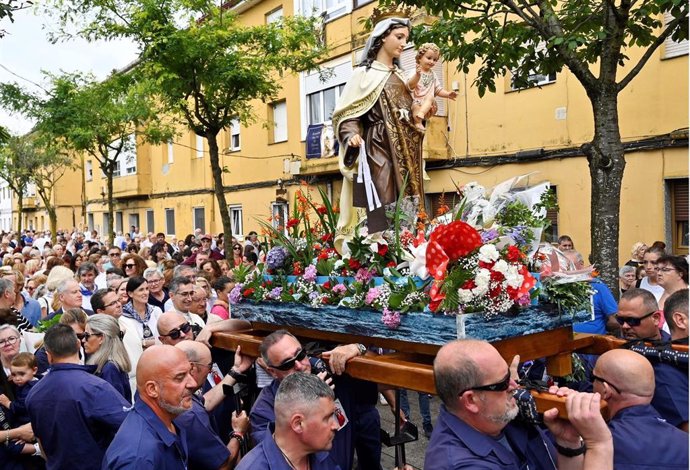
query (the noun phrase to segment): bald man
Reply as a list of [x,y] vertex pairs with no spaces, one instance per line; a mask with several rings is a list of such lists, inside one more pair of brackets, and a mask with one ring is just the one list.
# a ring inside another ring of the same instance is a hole
[[654,408],[650,405],[655,389],[654,369],[647,359],[632,351],[619,349],[607,352],[600,357],[593,371],[594,391],[599,393],[608,403],[611,419],[609,423],[614,442],[614,466],[616,470],[665,469],[688,469],[688,435],[662,419]]
[[157,326],[160,342],[167,345],[175,345],[185,340],[194,340],[194,337],[191,323],[180,313],[176,311],[169,311],[162,314],[158,319]]
[[[217,385],[202,397],[194,393],[192,397],[192,407],[190,411],[181,415],[175,419],[175,424],[186,431],[189,454],[190,468],[199,469],[227,469],[234,468],[240,447],[238,439],[231,439],[226,447],[219,436],[217,427],[209,415],[209,411],[223,399],[222,383]],[[211,353],[208,347],[201,343],[193,341],[181,341],[175,347],[184,351],[191,365],[191,374],[196,383],[195,393],[201,389],[205,382],[212,365]],[[232,423],[233,434],[242,436],[246,433],[249,423],[246,413],[242,411],[239,416],[233,412]],[[235,380],[228,375],[223,382],[230,386],[234,385]],[[247,358],[245,366],[248,368],[251,364],[251,360]],[[210,397],[209,404],[205,403],[206,396]],[[242,356],[238,353],[236,357]]]
[[133,408],[128,415],[107,451],[101,469],[129,469],[133,470],[160,469],[178,469],[187,468],[188,460],[187,438],[184,429],[179,428],[172,420],[192,407],[192,395],[197,385],[191,374],[191,365],[185,353],[181,350],[169,345],[155,345],[145,350],[139,360],[137,367],[137,382],[138,396]]

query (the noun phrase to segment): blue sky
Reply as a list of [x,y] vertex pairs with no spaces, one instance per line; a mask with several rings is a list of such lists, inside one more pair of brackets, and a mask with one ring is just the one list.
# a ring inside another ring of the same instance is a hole
[[[97,42],[91,43],[81,40],[51,44],[47,39],[46,29],[54,28],[55,20],[28,9],[16,13],[14,24],[4,19],[0,24],[0,29],[6,30],[6,35],[0,39],[0,82],[15,82],[32,91],[40,91],[39,87],[13,75],[9,71],[31,81],[46,86],[42,70],[54,73],[79,71],[92,73],[99,78],[104,78],[111,70],[123,67],[136,58],[136,47],[131,43],[122,41],[114,42]],[[12,115],[0,108],[0,125],[7,127],[13,134],[21,134],[30,130],[32,123],[17,115]]]

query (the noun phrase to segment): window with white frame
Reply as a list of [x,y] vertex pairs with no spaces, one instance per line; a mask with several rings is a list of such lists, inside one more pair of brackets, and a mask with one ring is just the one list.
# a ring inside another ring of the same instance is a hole
[[287,120],[287,111],[286,100],[275,102],[270,105],[271,115],[270,120],[273,126],[272,143],[275,143],[287,141],[288,137]]
[[273,202],[272,205],[272,224],[274,229],[282,231],[287,235],[287,229],[286,225],[288,218],[288,207],[287,203],[279,202]]
[[116,232],[119,232],[123,230],[123,212],[119,211],[115,213],[115,228]]
[[301,0],[300,4],[301,8],[301,13],[306,16],[312,16],[323,15],[326,20],[334,19],[352,10],[352,0]]
[[229,129],[229,146],[228,150],[233,151],[238,151],[241,149],[240,128],[240,123],[238,119],[232,119]]
[[195,149],[196,147],[196,157],[199,158],[203,158],[204,154],[204,141],[203,137],[195,134],[196,142]]
[[174,144],[172,140],[167,141],[167,152],[168,164],[170,164],[174,162]]
[[[664,42],[664,53],[663,57],[667,59],[684,55],[687,55],[689,52],[689,43],[687,39],[680,41],[676,41],[669,36]],[[664,12],[664,27],[673,20],[673,15],[669,12]]]
[[[513,77],[511,77],[510,90],[517,90],[534,87],[539,87],[556,81],[556,73],[544,74],[532,70],[527,77],[527,86],[519,86],[515,81]],[[535,50],[537,54],[545,49],[546,45],[545,41],[540,41]],[[514,73],[511,69],[511,75]]]
[[243,213],[241,205],[229,205],[228,208],[230,214],[232,234],[234,236],[243,236]]
[[93,163],[91,160],[87,160],[85,164],[85,173],[86,181],[92,181],[93,179]]
[[306,136],[307,126],[321,124],[331,119],[332,113],[346,82],[350,79],[353,70],[351,57],[349,54],[321,65],[321,71],[327,71],[324,81],[318,71],[302,75],[303,91],[303,116],[302,139]]
[[270,12],[265,15],[265,20],[266,24],[269,24],[274,23],[280,20],[283,16],[283,10],[282,6]]
[[115,156],[116,150],[120,145],[120,138],[114,141],[109,145],[111,146],[109,159],[116,159],[115,168],[113,174],[114,177],[118,177],[124,175],[136,174],[137,170],[137,156],[136,137],[134,132],[125,138],[124,144],[120,150],[116,158]]
[[175,212],[173,208],[165,208],[166,234],[168,235],[175,235]]
[[155,228],[154,227],[154,213],[153,209],[147,209],[146,212],[147,232],[154,232]]

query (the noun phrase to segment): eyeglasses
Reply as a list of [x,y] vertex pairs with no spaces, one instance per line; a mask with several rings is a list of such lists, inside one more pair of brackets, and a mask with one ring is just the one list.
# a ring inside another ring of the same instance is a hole
[[603,383],[606,383],[611,387],[619,394],[621,394],[621,393],[620,389],[613,384],[606,380],[593,374],[592,373],[592,378],[593,380],[597,380]]
[[92,336],[102,336],[105,334],[103,333],[95,333],[97,332],[91,333],[86,332],[84,333],[83,333],[81,338],[79,339],[82,341],[87,342],[90,338]]
[[156,284],[162,281],[160,280],[162,279],[147,279],[148,283],[151,284]]
[[303,361],[307,354],[304,349],[301,348],[293,358],[284,361],[278,365],[269,365],[269,367],[282,371],[287,371],[294,368],[296,362]]
[[474,391],[483,391],[500,392],[508,390],[509,386],[510,388],[511,375],[509,370],[507,374],[501,381],[495,383],[486,385],[471,387],[464,390],[457,395],[459,396],[463,395],[467,391],[473,390]]
[[3,347],[7,345],[11,346],[15,344],[19,339],[19,337],[15,336],[11,336],[4,340],[1,340],[0,343],[0,347]]
[[626,323],[631,327],[635,327],[639,326],[644,319],[653,315],[657,311],[653,311],[640,317],[629,317],[616,315],[616,320],[620,326]]
[[191,364],[196,366],[199,367],[204,367],[210,370],[213,366],[213,365],[211,362],[210,364],[202,363],[198,362],[190,361]]
[[241,250],[242,248],[238,246],[232,248],[235,250]]
[[173,329],[167,334],[159,334],[159,336],[165,336],[169,337],[173,340],[179,339],[183,333],[186,334],[190,332],[192,327],[188,321],[177,328]]
[[185,292],[181,292],[173,293],[173,295],[183,297],[187,297],[191,298],[193,295],[194,291],[187,291]]
[[136,264],[133,264],[127,263],[123,266],[126,268],[135,268],[136,266]]
[[118,299],[114,301],[104,305],[104,308],[108,308],[117,304],[121,304],[120,300]]
[[675,270],[675,269],[671,267],[666,267],[662,268],[657,268],[657,271],[666,272],[676,271]]
[[120,256],[120,253],[108,253],[109,256],[112,257]]

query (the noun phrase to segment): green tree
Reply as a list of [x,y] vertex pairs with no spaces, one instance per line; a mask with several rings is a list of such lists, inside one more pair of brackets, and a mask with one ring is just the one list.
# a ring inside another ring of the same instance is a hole
[[110,239],[114,240],[113,217],[113,177],[118,167],[119,155],[134,151],[136,140],[157,143],[164,141],[172,136],[172,123],[160,118],[150,90],[144,84],[128,74],[115,74],[106,80],[98,83],[92,76],[78,74],[66,74],[59,76],[51,76],[52,85],[47,98],[27,91],[15,84],[0,84],[0,104],[7,108],[37,120],[35,130],[47,139],[52,139],[60,143],[61,147],[76,154],[85,153],[95,159],[106,178],[108,218],[110,222]]
[[[281,87],[281,78],[285,72],[314,69],[325,51],[315,20],[291,16],[273,24],[250,27],[241,25],[236,17],[208,0],[190,2],[174,0],[155,2],[132,0],[122,3],[105,0],[53,0],[66,26],[84,18],[96,18],[78,27],[80,35],[89,39],[124,37],[136,42],[142,51],[135,72],[155,84],[156,95],[165,111],[178,118],[197,135],[203,137],[208,144],[214,191],[220,212],[224,233],[233,233],[223,182],[224,169],[219,156],[218,135],[236,119],[246,123],[254,118],[251,100],[272,101]],[[225,256],[231,256],[231,236],[225,236]],[[186,22],[179,18],[192,18]]]
[[[14,12],[30,7],[32,4],[32,2],[28,0],[24,1],[12,0],[5,0],[0,2],[0,21],[6,18],[13,22],[14,22]],[[5,32],[4,30],[0,30],[0,37],[4,36]]]
[[[490,0],[401,0],[404,5],[422,8],[440,18],[427,28],[416,28],[416,42],[433,41],[440,45],[445,60],[458,60],[458,69],[468,73],[475,62],[480,61],[475,82],[481,97],[487,90],[495,92],[495,81],[511,70],[516,87],[530,86],[529,76],[535,73],[546,74],[558,72],[567,67],[584,88],[591,104],[594,121],[593,140],[581,147],[588,161],[591,179],[591,239],[593,262],[598,266],[606,283],[617,293],[620,193],[625,164],[625,157],[619,127],[618,95],[640,72],[656,50],[670,37],[676,40],[688,39],[688,2],[684,0],[623,0],[617,1],[562,0],[558,1]],[[626,54],[630,47],[643,48],[643,54],[633,62]],[[663,12],[671,12],[672,20],[665,25],[663,21]]]
[[11,136],[0,147],[0,178],[6,181],[9,187],[17,198],[18,224],[17,231],[20,236],[23,228],[22,225],[23,200],[31,177],[30,169],[24,156],[26,155],[26,143],[21,137]]

